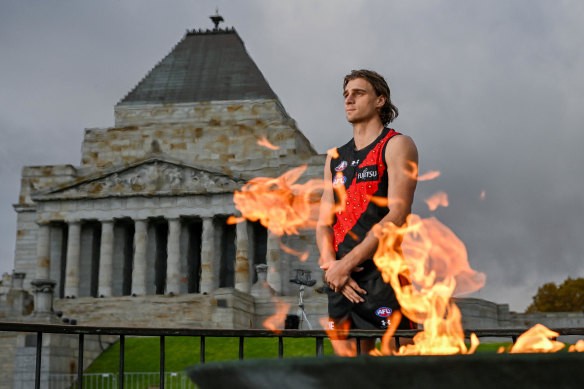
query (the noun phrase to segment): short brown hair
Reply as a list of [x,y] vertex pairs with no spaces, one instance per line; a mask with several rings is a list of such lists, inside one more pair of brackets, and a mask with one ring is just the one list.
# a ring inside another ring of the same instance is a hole
[[398,110],[396,106],[392,104],[390,97],[390,89],[384,77],[374,71],[362,69],[360,70],[352,70],[351,73],[345,76],[343,86],[343,93],[348,82],[354,79],[361,78],[369,82],[375,90],[377,96],[384,96],[386,100],[385,104],[380,108],[380,118],[383,124],[386,125],[394,120],[398,115]]

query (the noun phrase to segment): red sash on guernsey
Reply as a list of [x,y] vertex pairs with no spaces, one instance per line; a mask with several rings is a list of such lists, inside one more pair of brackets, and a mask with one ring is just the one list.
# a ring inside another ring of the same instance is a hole
[[364,239],[368,231],[390,211],[387,207],[381,207],[370,201],[372,197],[387,198],[388,189],[387,168],[384,156],[387,143],[393,136],[400,134],[392,129],[385,128],[376,140],[366,147],[360,150],[355,150],[354,139],[338,149],[339,157],[331,160],[331,171],[333,179],[333,185],[339,185],[344,184],[347,196],[344,210],[337,213],[333,228],[333,244],[338,260]]

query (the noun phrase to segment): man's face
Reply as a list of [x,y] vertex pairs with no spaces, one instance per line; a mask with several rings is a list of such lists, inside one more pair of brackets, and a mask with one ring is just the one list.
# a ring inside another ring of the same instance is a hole
[[379,115],[379,110],[385,102],[385,98],[382,96],[377,96],[373,87],[366,79],[359,78],[348,81],[343,93],[346,116],[348,121],[353,124],[363,122],[367,122]]

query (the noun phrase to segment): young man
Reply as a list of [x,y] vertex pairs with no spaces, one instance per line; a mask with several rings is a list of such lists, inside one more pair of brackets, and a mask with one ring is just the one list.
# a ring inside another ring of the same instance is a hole
[[[399,113],[390,100],[390,89],[382,76],[375,72],[367,70],[358,70],[351,73],[344,78],[343,91],[346,118],[353,128],[353,138],[345,145],[337,149],[338,156],[328,156],[324,170],[325,189],[322,196],[319,222],[316,235],[325,282],[328,286],[328,306],[331,329],[344,324],[348,328],[369,329],[382,329],[399,326],[402,316],[393,289],[384,282],[372,259],[379,242],[372,231],[373,225],[391,222],[401,227],[410,212],[417,181],[412,175],[412,163],[417,166],[418,160],[417,149],[411,138],[386,127]],[[334,212],[336,198],[334,189],[335,185],[343,185],[347,194],[343,211]],[[372,197],[387,198],[389,207],[376,205],[377,201],[371,201]],[[361,351],[367,353],[374,347],[373,341],[361,343]],[[354,340],[337,341],[336,342],[354,342]],[[408,320],[404,318],[401,329]]]

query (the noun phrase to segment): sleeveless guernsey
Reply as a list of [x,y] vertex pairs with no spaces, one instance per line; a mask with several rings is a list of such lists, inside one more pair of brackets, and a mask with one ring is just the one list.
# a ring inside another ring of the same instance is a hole
[[[338,157],[331,159],[330,169],[332,174],[333,186],[344,185],[347,194],[344,210],[336,213],[333,228],[333,245],[338,260],[349,252],[363,240],[372,227],[382,219],[390,210],[385,206],[378,206],[370,198],[375,197],[386,199],[388,190],[387,167],[384,156],[387,143],[392,137],[401,134],[392,129],[385,128],[378,138],[366,147],[360,150],[355,150],[355,144],[353,139],[338,149]],[[362,263],[363,271],[351,274],[354,280],[368,278],[377,271],[374,262],[370,259]],[[335,201],[339,201],[335,192]]]

